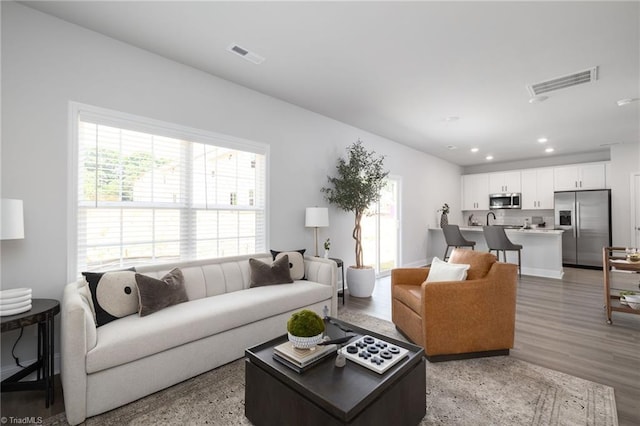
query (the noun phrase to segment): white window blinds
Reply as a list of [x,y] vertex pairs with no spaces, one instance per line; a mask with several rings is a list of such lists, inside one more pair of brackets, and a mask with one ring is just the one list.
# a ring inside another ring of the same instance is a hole
[[171,124],[146,121],[137,122],[128,115],[119,122],[117,114],[83,113],[81,109],[77,115],[77,218],[76,274],[86,270],[104,270],[146,264],[247,254],[266,251],[266,148],[258,143],[253,146],[244,141],[234,146],[233,141],[198,131],[192,134]]

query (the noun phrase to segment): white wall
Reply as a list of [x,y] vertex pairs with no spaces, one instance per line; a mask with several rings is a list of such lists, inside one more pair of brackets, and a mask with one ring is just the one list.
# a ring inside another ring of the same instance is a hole
[[[333,174],[336,159],[345,153],[345,147],[361,138],[367,147],[387,156],[385,164],[392,174],[402,177],[402,264],[422,264],[426,255],[426,226],[435,222],[435,210],[446,201],[455,213],[460,211],[460,167],[358,129],[242,87],[11,2],[2,2],[2,197],[23,199],[25,212],[25,240],[2,242],[1,276],[3,288],[32,287],[34,297],[61,299],[63,286],[67,283],[67,214],[68,130],[68,103],[74,101],[267,143],[271,146],[270,202],[269,223],[270,247],[278,250],[304,248],[313,254],[313,232],[304,228],[304,207],[326,204],[319,189],[326,184],[326,174]],[[330,228],[322,230],[321,238],[332,237],[332,256],[343,258],[348,266],[354,262],[351,234],[353,216],[331,208]],[[16,334],[6,333],[2,335],[2,366],[13,362],[8,352]],[[24,359],[34,358],[33,342],[27,340],[18,345],[18,354]]]
[[637,160],[640,153],[640,143],[628,143],[626,144],[615,145],[611,147],[611,164],[609,178],[610,176],[612,220],[612,242],[613,246],[627,247],[631,245],[633,240],[631,210],[630,199],[631,201],[631,177],[632,173],[640,171],[640,161]]

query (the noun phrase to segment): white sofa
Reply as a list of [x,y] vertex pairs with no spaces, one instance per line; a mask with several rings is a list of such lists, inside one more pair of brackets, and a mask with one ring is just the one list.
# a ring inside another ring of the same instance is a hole
[[286,322],[292,313],[304,308],[311,309],[322,315],[325,305],[332,316],[337,314],[336,263],[322,258],[305,257],[305,279],[293,283],[249,288],[250,271],[248,259],[252,257],[271,263],[270,254],[260,254],[168,265],[137,267],[139,273],[159,278],[174,267],[181,268],[189,301],[169,307],[145,317],[130,315],[96,328],[92,311],[78,289],[84,285],[84,279],[65,286],[61,310],[61,374],[67,420],[72,425],[79,424],[87,418],[113,409],[242,357],[247,348],[286,333]]

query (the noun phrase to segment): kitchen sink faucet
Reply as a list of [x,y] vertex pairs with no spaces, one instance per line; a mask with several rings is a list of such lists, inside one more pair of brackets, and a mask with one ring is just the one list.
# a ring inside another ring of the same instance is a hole
[[491,211],[487,213],[486,218],[486,225],[489,226],[489,215],[493,215],[494,220],[496,220],[496,216],[494,212]]

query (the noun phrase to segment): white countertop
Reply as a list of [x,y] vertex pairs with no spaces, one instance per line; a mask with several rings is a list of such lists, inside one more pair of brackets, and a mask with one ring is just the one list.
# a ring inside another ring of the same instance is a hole
[[[509,234],[513,233],[524,234],[533,234],[556,235],[561,235],[565,230],[560,230],[548,228],[523,229],[521,228],[516,229],[510,228],[505,228],[505,232]],[[482,232],[483,228],[482,226],[459,226],[460,230],[463,231]],[[430,230],[441,230],[441,228],[437,227],[431,227]]]
[[[532,229],[510,228],[505,229],[507,236],[513,243],[522,245],[521,256],[522,274],[557,279],[561,279],[564,272],[562,262],[562,241],[563,231],[545,227]],[[427,262],[434,257],[442,256],[447,246],[442,229],[438,227],[429,227],[427,234]],[[488,250],[482,226],[461,226],[460,230],[467,240],[476,241],[475,250],[484,251]],[[518,257],[516,251],[507,251],[506,256],[506,261],[518,264]],[[500,256],[500,261],[505,261],[503,252]]]

